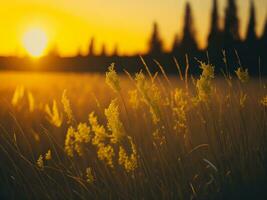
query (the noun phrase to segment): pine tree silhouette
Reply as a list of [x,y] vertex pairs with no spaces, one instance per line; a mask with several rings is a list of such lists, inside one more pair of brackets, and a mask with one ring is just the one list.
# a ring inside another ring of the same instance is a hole
[[104,43],[102,46],[102,47],[101,51],[100,56],[104,57],[107,56],[106,47]]
[[250,17],[249,21],[248,26],[246,37],[246,42],[249,47],[251,47],[255,46],[257,41],[256,28],[256,21],[255,12],[255,8],[253,0],[251,0],[250,9]]
[[227,49],[232,48],[236,48],[236,45],[239,41],[240,43],[239,26],[239,21],[237,13],[237,8],[236,1],[234,0],[228,0],[228,4],[226,9],[225,12],[225,16],[224,35],[224,48]]
[[194,38],[195,33],[194,24],[193,20],[191,7],[189,3],[187,2],[185,10],[184,22],[183,35],[183,36],[180,47],[183,52],[185,53],[196,52],[198,49],[197,43],[195,37]]
[[89,45],[88,52],[88,56],[95,56],[96,55],[95,52],[94,42],[95,43],[94,37],[92,37]]
[[160,39],[158,27],[157,23],[155,22],[153,26],[153,29],[151,38],[149,42],[149,51],[148,53],[153,56],[157,56],[163,53],[163,47],[162,40]]
[[178,54],[180,49],[180,39],[178,34],[175,34],[174,40],[172,46],[172,53],[174,54]]
[[217,51],[217,52],[222,50],[222,33],[219,27],[219,20],[218,9],[218,5],[217,0],[213,0],[213,7],[211,17],[211,21],[210,32],[208,38],[208,51],[209,49],[211,53],[212,52]]
[[114,47],[112,54],[112,56],[118,56],[118,47],[117,43]]

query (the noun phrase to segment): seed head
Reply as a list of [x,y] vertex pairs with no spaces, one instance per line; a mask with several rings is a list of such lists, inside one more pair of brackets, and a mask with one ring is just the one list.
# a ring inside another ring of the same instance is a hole
[[106,80],[107,86],[108,84],[110,88],[116,92],[120,92],[121,88],[120,87],[120,82],[119,77],[115,70],[115,65],[113,62],[108,69],[108,72],[106,72]]

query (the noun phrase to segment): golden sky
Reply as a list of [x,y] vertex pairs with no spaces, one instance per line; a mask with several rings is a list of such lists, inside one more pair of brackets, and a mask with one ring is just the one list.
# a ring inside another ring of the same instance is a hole
[[[34,27],[39,27],[46,32],[50,46],[56,45],[59,51],[62,56],[71,56],[76,54],[79,48],[85,54],[87,50],[89,40],[93,35],[96,40],[96,50],[100,51],[102,44],[106,43],[108,52],[112,50],[117,43],[119,47],[119,53],[133,53],[146,50],[148,38],[150,35],[153,21],[157,21],[159,25],[161,35],[164,40],[166,49],[169,48],[174,38],[174,34],[181,31],[185,4],[187,0],[82,0],[2,0],[0,10],[0,55],[14,55],[23,53],[22,38],[26,31]],[[193,11],[197,33],[197,38],[201,47],[205,46],[205,42],[209,26],[210,20],[209,20],[212,0],[189,0],[192,4]],[[267,0],[255,0],[257,12],[257,33],[261,33],[266,16]],[[249,0],[237,0],[239,7],[239,15],[241,22],[241,33],[244,35],[248,18]],[[226,4],[226,0],[218,0],[220,8],[220,15],[223,16],[224,11]]]

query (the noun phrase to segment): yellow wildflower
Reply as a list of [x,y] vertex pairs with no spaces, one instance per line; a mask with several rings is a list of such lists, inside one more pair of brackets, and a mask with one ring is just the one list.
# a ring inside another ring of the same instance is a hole
[[145,76],[142,72],[138,72],[140,73],[137,73],[135,78],[136,82],[136,86],[141,95],[141,100],[149,106],[149,109],[152,116],[153,123],[156,124],[160,121],[160,110],[158,105],[159,105],[160,98],[161,98],[159,89],[158,88],[153,81],[152,83],[151,83],[146,80]]
[[90,129],[87,125],[86,123],[79,123],[78,128],[78,129],[74,134],[75,139],[74,143],[75,143],[74,147],[76,152],[77,152],[79,156],[82,156],[84,153],[84,145],[90,142],[91,137],[90,133]]
[[200,67],[203,71],[202,72],[202,76],[206,78],[213,79],[214,77],[214,66],[213,66],[209,64],[207,64],[203,62],[199,63],[201,64]]
[[47,150],[49,151],[45,154],[45,159],[47,160],[51,160],[52,158],[51,150]]
[[245,83],[249,81],[249,78],[248,69],[246,69],[244,70],[243,68],[239,67],[235,72],[239,80],[243,83]]
[[65,150],[68,156],[72,157],[74,156],[74,152],[75,136],[75,131],[73,127],[69,127],[67,133],[65,141]]
[[89,116],[89,122],[91,126],[92,131],[94,132],[94,136],[92,140],[92,144],[95,145],[97,145],[103,143],[107,138],[107,134],[105,128],[101,125],[99,125],[97,118],[94,113],[93,111]]
[[87,168],[86,169],[86,181],[90,184],[92,184],[93,183],[95,178],[94,177],[92,171],[93,170],[89,167]]
[[69,127],[65,141],[65,150],[70,157],[72,157],[74,156],[74,152],[78,153],[79,156],[82,156],[84,153],[84,145],[90,142],[91,137],[90,133],[90,129],[87,125],[86,123],[79,123],[77,130],[72,127]]
[[87,125],[86,123],[79,123],[78,128],[78,133],[77,138],[76,140],[80,142],[88,143],[89,142],[91,137],[90,136],[90,129]]
[[44,164],[43,157],[44,156],[40,155],[36,163],[38,167],[42,170],[44,169]]
[[261,99],[261,104],[266,107],[267,107],[267,94],[265,97],[263,97],[262,101]]
[[120,119],[119,115],[119,111],[118,107],[117,102],[116,100],[112,100],[112,101],[107,109],[105,109],[105,115],[107,119],[107,126],[108,128],[112,133],[113,140],[111,140],[115,143],[121,140],[125,135],[125,131],[123,125],[123,124]]
[[119,77],[114,68],[115,68],[115,64],[113,62],[108,69],[108,72],[106,72],[106,82],[110,87],[110,88],[116,92],[119,92],[121,88],[120,87],[120,81]]
[[71,107],[70,102],[66,95],[66,90],[63,91],[63,92],[61,101],[64,107],[64,110],[66,114],[67,118],[67,122],[68,124],[72,124],[74,120],[73,113]]
[[119,164],[124,167],[125,170],[129,173],[129,172],[133,172],[138,166],[137,161],[138,159],[136,147],[134,143],[133,142],[131,137],[128,137],[129,141],[130,141],[131,147],[132,152],[130,156],[127,153],[125,149],[121,146],[119,148]]
[[198,79],[196,84],[198,95],[199,100],[202,101],[208,101],[212,90],[211,80],[214,78],[214,68],[212,65],[203,63],[201,61],[200,66],[201,70],[202,68],[202,75],[201,73],[200,79]]
[[186,96],[185,95],[181,89],[176,89],[174,95],[174,104],[172,108],[174,117],[175,117],[175,121],[174,130],[176,130],[181,133],[184,133],[184,135],[187,131],[187,125],[186,110],[188,103],[184,96]]
[[100,160],[105,161],[106,164],[112,168],[114,167],[113,163],[113,159],[115,155],[113,147],[110,145],[99,144],[98,147],[98,152],[97,150],[98,157]]

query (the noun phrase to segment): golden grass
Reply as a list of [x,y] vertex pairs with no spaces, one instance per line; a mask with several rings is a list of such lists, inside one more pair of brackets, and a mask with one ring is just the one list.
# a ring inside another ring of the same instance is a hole
[[145,64],[146,73],[140,72],[135,75],[118,75],[115,70],[115,65],[111,65],[105,76],[96,74],[59,74],[1,73],[2,87],[0,87],[1,99],[0,159],[2,163],[0,169],[0,185],[6,191],[0,191],[3,198],[10,198],[13,193],[15,198],[26,199],[191,199],[231,199],[261,197],[266,194],[267,173],[267,131],[266,82],[250,79],[246,69],[239,68],[234,75],[216,79],[213,66],[200,62],[201,75],[190,80],[187,73],[183,76],[182,71],[176,76],[167,76],[162,66],[157,62],[163,75],[152,74]]

